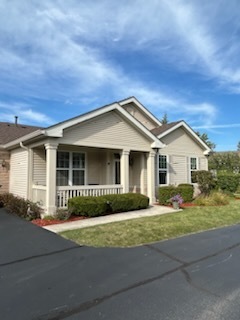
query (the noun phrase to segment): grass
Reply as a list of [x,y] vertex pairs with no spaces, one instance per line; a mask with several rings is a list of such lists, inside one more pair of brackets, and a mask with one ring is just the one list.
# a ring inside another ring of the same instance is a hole
[[174,238],[180,236],[188,234],[240,223],[240,201],[231,200],[229,204],[225,206],[191,207],[183,209],[183,211],[164,215],[137,219],[103,225],[82,229],[67,231],[61,233],[62,236],[72,240],[79,244],[98,247],[122,247],[137,246],[143,244],[155,242],[166,239]]

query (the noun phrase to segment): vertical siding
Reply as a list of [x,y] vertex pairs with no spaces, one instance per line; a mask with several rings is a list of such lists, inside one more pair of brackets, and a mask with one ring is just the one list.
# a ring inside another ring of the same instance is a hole
[[15,195],[17,195],[24,198],[27,198],[28,175],[28,152],[25,150],[21,149],[17,149],[13,151],[12,150],[10,161],[10,168],[11,166],[10,175],[10,186],[9,191]]
[[33,154],[33,183],[39,185],[46,185],[46,159],[45,150],[43,149],[34,149]]

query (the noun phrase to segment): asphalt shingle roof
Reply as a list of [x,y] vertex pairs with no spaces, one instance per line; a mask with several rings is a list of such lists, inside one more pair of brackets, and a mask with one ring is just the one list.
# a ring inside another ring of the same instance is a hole
[[161,134],[170,129],[182,121],[178,121],[169,123],[165,124],[161,125],[163,126],[157,127],[151,130],[152,133],[156,136],[160,135]]
[[4,145],[5,144],[21,137],[28,134],[33,132],[39,129],[42,129],[39,127],[31,126],[19,124],[4,122],[0,122],[0,145]]

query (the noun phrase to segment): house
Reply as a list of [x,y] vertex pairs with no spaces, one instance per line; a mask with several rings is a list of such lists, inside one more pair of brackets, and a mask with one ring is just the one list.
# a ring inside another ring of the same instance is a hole
[[12,124],[6,123],[0,123],[0,186],[0,192],[8,191],[14,194],[31,200],[40,204],[48,214],[53,214],[57,208],[65,208],[70,197],[86,195],[91,196],[114,193],[139,192],[148,196],[151,203],[155,202],[158,186],[183,183],[191,183],[191,172],[197,170],[208,170],[208,156],[210,149],[184,121],[180,121],[162,125],[159,120],[142,105],[134,96],[127,99],[107,105],[89,112],[46,128],[40,128],[20,125],[16,122]]

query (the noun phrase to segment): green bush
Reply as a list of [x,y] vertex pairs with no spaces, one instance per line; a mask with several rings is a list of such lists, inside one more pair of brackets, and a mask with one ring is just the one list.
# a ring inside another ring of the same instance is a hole
[[230,197],[224,193],[222,192],[216,191],[214,191],[210,193],[211,194],[207,196],[205,195],[201,195],[194,200],[194,202],[196,205],[203,206],[212,206],[221,205],[225,205],[229,204]]
[[193,198],[193,194],[194,190],[192,185],[190,184],[182,184],[178,186],[168,186],[160,187],[159,190],[159,204],[164,205],[170,204],[169,203],[169,199],[178,194],[182,197],[184,202],[191,202]]
[[105,214],[109,211],[108,209],[108,205],[105,199],[104,199],[100,197],[82,196],[80,197],[76,197],[69,199],[68,204],[68,208],[70,213],[72,214],[86,216],[93,217],[100,216]]
[[126,194],[120,194],[114,195],[116,194],[101,196],[108,202],[111,212],[122,212],[147,208],[149,204],[149,198],[144,195],[135,193],[128,193]]
[[3,193],[5,194],[0,194],[0,201],[1,205],[7,209],[10,212],[26,219],[29,220],[40,218],[41,213],[41,209],[37,204],[25,199],[12,195],[14,194],[8,193]]
[[204,170],[198,170],[200,171],[196,171],[192,172],[192,181],[198,184],[199,190],[200,190],[202,194],[207,195],[213,190],[216,184],[213,176],[211,172]]
[[145,196],[140,194],[129,193],[127,194],[112,194],[103,196],[95,197],[77,197],[69,199],[68,206],[69,211],[77,215],[92,216],[90,217],[104,215],[112,213],[130,211],[140,209],[147,208],[149,204],[149,198]]
[[182,197],[185,203],[186,202],[191,202],[193,199],[194,189],[193,185],[189,184],[179,184],[177,188],[178,192]]
[[178,194],[178,193],[175,186],[162,186],[164,187],[159,187],[159,204],[164,205],[170,204],[169,203],[169,199]]
[[221,174],[217,176],[217,185],[222,191],[226,192],[235,193],[239,185],[239,181],[240,177],[239,174],[225,173],[227,174]]

